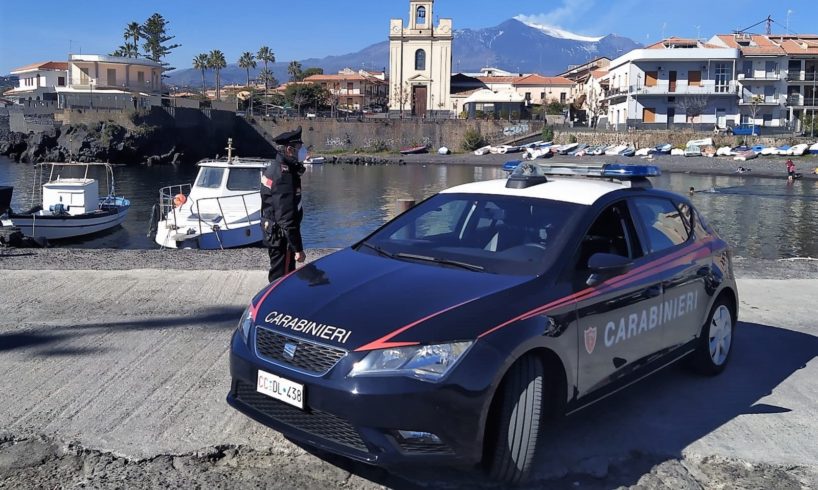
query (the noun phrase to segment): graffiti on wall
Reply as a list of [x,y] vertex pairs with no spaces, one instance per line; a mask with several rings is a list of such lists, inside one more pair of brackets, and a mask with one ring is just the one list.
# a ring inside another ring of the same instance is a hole
[[528,133],[530,131],[528,123],[521,123],[511,126],[504,127],[503,132],[503,136],[510,137]]

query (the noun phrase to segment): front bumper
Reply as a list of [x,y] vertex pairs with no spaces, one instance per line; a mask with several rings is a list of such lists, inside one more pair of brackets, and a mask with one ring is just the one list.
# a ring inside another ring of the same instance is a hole
[[[409,463],[472,464],[481,461],[484,427],[494,389],[495,377],[503,361],[494,349],[482,341],[475,344],[447,378],[437,384],[404,377],[388,376],[370,376],[346,377],[352,366],[364,354],[351,352],[324,376],[313,376],[260,358],[246,345],[242,336],[236,331],[231,342],[230,363],[232,382],[227,401],[233,407],[257,421],[278,431],[291,439],[363,462],[385,466],[395,466]],[[300,410],[256,391],[258,369],[275,374],[305,386],[305,410]],[[441,443],[402,439],[397,430],[433,433]]]

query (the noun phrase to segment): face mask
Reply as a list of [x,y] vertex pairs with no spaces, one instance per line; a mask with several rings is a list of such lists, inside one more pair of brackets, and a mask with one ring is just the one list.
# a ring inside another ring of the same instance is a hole
[[299,149],[297,157],[298,162],[304,162],[306,159],[308,155],[308,151],[307,151],[306,147],[303,146]]

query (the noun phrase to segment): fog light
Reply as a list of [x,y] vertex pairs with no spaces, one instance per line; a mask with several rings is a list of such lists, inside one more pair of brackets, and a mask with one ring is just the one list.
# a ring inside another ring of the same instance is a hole
[[398,434],[401,439],[408,442],[431,444],[443,444],[440,438],[434,434],[427,432],[413,431],[397,430]]

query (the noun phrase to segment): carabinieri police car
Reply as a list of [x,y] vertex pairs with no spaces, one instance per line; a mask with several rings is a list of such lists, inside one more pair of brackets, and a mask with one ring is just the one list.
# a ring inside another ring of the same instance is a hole
[[576,411],[683,357],[700,372],[711,375],[721,372],[729,361],[739,304],[729,248],[684,196],[653,189],[646,177],[660,175],[657,167],[612,164],[580,166],[521,163],[508,179],[469,183],[440,192],[389,222],[357,244],[320,259],[267,286],[253,299],[232,338],[230,361],[232,384],[227,400],[236,409],[292,439],[358,460],[387,467],[412,462],[483,463],[493,478],[510,483],[520,482],[530,470],[541,430],[551,417]]

